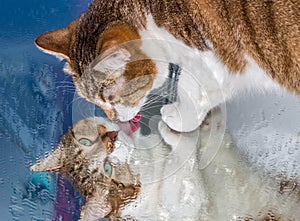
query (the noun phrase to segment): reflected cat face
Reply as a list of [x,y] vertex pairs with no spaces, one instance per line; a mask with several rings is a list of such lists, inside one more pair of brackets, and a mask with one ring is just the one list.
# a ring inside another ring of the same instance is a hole
[[140,190],[139,176],[132,174],[126,159],[123,154],[131,148],[131,140],[119,130],[117,125],[113,124],[102,118],[89,118],[79,122],[65,134],[56,150],[47,157],[31,167],[31,171],[55,171],[60,173],[71,182],[76,190],[79,191],[86,200],[86,204],[82,207],[81,216],[81,220],[93,220],[105,217],[118,217],[119,209],[131,200],[136,198]]

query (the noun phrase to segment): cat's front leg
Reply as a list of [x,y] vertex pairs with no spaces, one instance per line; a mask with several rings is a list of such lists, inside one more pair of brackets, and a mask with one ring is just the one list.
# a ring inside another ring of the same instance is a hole
[[172,104],[168,104],[163,106],[161,110],[162,120],[172,129],[179,132],[190,132],[195,130],[201,125],[207,114],[210,110],[221,103],[223,101],[218,98],[209,99],[214,97],[211,93],[210,98],[208,96],[198,97],[194,96],[185,92],[181,92],[178,97],[178,101]]
[[169,127],[176,131],[183,132],[188,132],[193,131],[199,127],[205,118],[208,112],[213,108],[227,100],[226,94],[222,88],[218,84],[218,82],[211,79],[207,80],[204,83],[185,76],[179,79],[177,95],[177,100],[175,103],[164,105],[161,110],[162,119]]
[[161,110],[162,120],[172,129],[179,132],[189,132],[194,130],[198,128],[201,124],[209,110],[209,108],[207,107],[197,107],[197,109],[194,105],[188,104],[187,103],[189,102],[174,102],[176,103],[165,105],[163,106]]
[[158,125],[158,129],[160,133],[160,134],[166,143],[172,147],[173,151],[177,149],[178,150],[177,148],[183,147],[187,148],[187,146],[191,146],[193,148],[195,147],[198,141],[199,137],[199,131],[197,130],[195,130],[191,132],[180,132],[172,130],[171,128],[162,121],[160,121]]
[[200,103],[201,99],[201,89],[198,83],[197,79],[195,79],[187,72],[183,69],[179,77],[179,80],[177,84],[177,91],[170,91],[167,93],[175,93],[177,98],[175,103],[169,104],[164,105],[161,110],[162,120],[172,129],[179,132],[189,132],[195,130],[201,123],[208,112],[207,108],[202,108]]

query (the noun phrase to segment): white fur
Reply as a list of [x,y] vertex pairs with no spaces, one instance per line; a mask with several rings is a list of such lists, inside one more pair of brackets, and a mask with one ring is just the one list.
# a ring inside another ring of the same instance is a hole
[[146,137],[139,137],[135,143],[135,148],[131,165],[135,174],[139,172],[141,181],[141,192],[136,201],[126,206],[122,212],[122,216],[132,216],[138,220],[183,220],[196,220],[200,213],[205,213],[206,200],[202,180],[200,180],[197,159],[197,139],[190,139],[191,137],[197,137],[197,132],[187,136],[183,136],[178,143],[178,147],[170,150],[161,140],[159,136],[153,135]]
[[281,87],[271,79],[258,65],[252,58],[245,54],[248,64],[244,73],[238,73],[232,74],[222,62],[218,58],[214,52],[213,48],[207,51],[200,51],[186,45],[181,41],[177,39],[163,28],[159,28],[155,23],[151,15],[149,15],[147,21],[147,25],[146,29],[141,31],[142,41],[142,49],[156,64],[158,71],[158,77],[154,84],[153,89],[161,86],[163,79],[166,79],[168,74],[168,64],[171,62],[180,65],[183,70],[179,79],[178,102],[174,104],[162,108],[162,112],[163,120],[172,128],[178,131],[191,131],[197,128],[201,123],[209,110],[221,103],[225,102],[242,93],[248,91],[278,90]]
[[129,107],[119,104],[114,105],[114,107],[116,111],[118,114],[119,120],[123,122],[126,122],[134,118],[140,110],[143,105],[145,101],[145,97],[144,99],[141,99],[139,103],[135,106],[133,107]]
[[[207,221],[241,220],[250,216],[255,220],[262,220],[270,211],[284,220],[299,220],[300,215],[298,198],[295,194],[279,194],[279,183],[269,176],[250,168],[240,156],[232,143],[230,136],[226,133],[223,140],[224,126],[220,109],[213,113],[214,120],[208,126],[196,131],[188,133],[173,133],[163,122],[159,125],[160,131],[167,135],[163,138],[172,144],[172,149],[168,149],[158,136],[142,137],[137,138],[135,142],[135,149],[131,166],[135,173],[140,173],[141,181],[141,192],[138,198],[125,207],[122,211],[122,216],[130,215],[139,220],[159,220],[170,221],[174,220]],[[202,170],[198,168],[200,156],[216,145],[220,145],[219,151],[208,166]],[[212,127],[218,128],[212,133]],[[201,143],[197,144],[200,139]]]

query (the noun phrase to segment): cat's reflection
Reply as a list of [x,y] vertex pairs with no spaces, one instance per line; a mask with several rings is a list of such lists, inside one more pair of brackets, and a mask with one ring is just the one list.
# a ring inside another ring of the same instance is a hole
[[86,204],[82,207],[81,216],[82,220],[94,220],[105,217],[109,217],[113,219],[119,216],[119,208],[123,206],[127,203],[136,198],[140,190],[139,176],[133,175],[126,160],[121,161],[110,155],[115,149],[119,150],[122,145],[128,152],[132,147],[132,141],[120,131],[117,126],[102,118],[89,118],[79,122],[71,128],[63,137],[57,149],[46,158],[31,167],[31,171],[54,171],[60,173],[71,182],[77,191],[79,191],[86,200]]
[[140,136],[138,132],[130,135],[125,134],[117,125],[103,118],[89,118],[79,122],[65,134],[57,149],[46,158],[31,167],[31,171],[57,171],[70,181],[86,200],[81,212],[81,220],[93,221],[103,217],[109,218],[109,220],[197,220],[223,220],[299,220],[299,198],[291,192],[285,193],[281,191],[281,184],[257,171],[249,168],[237,152],[228,134],[224,138],[220,145],[218,153],[205,169],[199,171],[199,161],[204,160],[200,156],[218,144],[218,139],[223,136],[224,127],[220,110],[215,110],[198,130],[188,133],[180,133],[169,130],[165,124],[160,123],[158,127],[165,140],[164,142],[159,135]]

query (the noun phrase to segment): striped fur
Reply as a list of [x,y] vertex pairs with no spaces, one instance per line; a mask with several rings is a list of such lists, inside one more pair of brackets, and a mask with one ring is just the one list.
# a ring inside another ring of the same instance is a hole
[[296,93],[300,93],[299,79],[300,48],[300,31],[299,27],[300,13],[300,3],[296,0],[239,0],[235,1],[217,0],[174,0],[162,1],[156,0],[152,1],[140,0],[117,0],[111,1],[95,0],[86,13],[81,16],[71,37],[70,46],[66,52],[70,58],[72,70],[80,75],[85,68],[96,56],[100,49],[96,47],[102,33],[107,29],[118,23],[124,23],[137,30],[143,29],[146,24],[146,14],[151,13],[157,25],[163,27],[176,37],[192,47],[202,50],[209,50],[207,41],[211,42],[219,57],[233,73],[240,72],[245,68],[246,62],[243,56],[245,52],[249,55],[278,82]]
[[[86,119],[77,124],[66,133],[62,139],[57,149],[47,157],[31,167],[31,171],[45,171],[58,172],[72,184],[75,189],[79,192],[86,201],[85,205],[81,209],[81,221],[90,221],[105,217],[115,221],[120,215],[120,209],[136,198],[140,191],[140,184],[136,177],[131,172],[128,165],[116,165],[111,176],[108,176],[104,171],[104,163],[106,158],[113,149],[111,145],[113,143],[108,134],[107,125],[98,124],[93,119]],[[86,137],[81,134],[93,134],[97,126],[98,134],[93,145],[86,147],[82,145],[78,142],[78,137]]]

